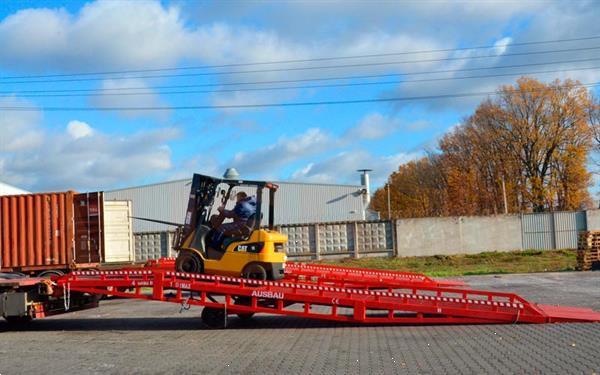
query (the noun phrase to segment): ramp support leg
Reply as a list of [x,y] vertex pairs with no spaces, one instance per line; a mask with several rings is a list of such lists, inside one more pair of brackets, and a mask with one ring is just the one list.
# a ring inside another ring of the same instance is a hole
[[161,301],[164,300],[164,291],[163,287],[164,275],[162,272],[157,272],[154,274],[153,287],[153,299]]

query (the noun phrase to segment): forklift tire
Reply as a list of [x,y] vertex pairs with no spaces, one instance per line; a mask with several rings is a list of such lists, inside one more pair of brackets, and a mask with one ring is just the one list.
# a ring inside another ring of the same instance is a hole
[[226,328],[227,324],[226,314],[224,309],[208,307],[204,307],[201,314],[201,318],[203,322],[207,326],[212,329],[217,329]]
[[244,268],[242,272],[242,277],[248,279],[263,280],[267,280],[268,276],[267,270],[261,264],[255,263],[251,263]]
[[[261,264],[253,263],[246,266],[242,272],[242,277],[249,279],[263,280],[267,280],[268,274],[265,268]],[[250,297],[238,297],[235,303],[242,305],[250,305]],[[251,319],[254,315],[254,313],[239,313],[238,316],[241,320],[247,320]]]
[[182,251],[176,259],[175,267],[177,272],[194,273],[203,273],[204,269],[203,262],[199,256],[191,252],[186,251]]

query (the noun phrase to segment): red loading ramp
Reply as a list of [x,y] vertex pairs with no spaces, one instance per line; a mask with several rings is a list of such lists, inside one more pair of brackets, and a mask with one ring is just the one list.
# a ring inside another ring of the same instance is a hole
[[[362,324],[462,324],[543,323],[570,321],[587,322],[600,321],[600,316],[584,309],[537,306],[514,294],[453,288],[442,288],[434,285],[422,286],[407,285],[383,291],[377,291],[287,282],[274,282],[156,270],[130,270],[126,271],[87,271],[73,272],[55,280],[67,290],[99,294],[110,294],[124,297],[202,306],[232,314],[266,313]],[[148,294],[143,293],[143,288],[152,287],[152,292]],[[133,291],[122,291],[129,287]]]
[[587,321],[600,322],[600,313],[588,308],[573,307],[563,306],[559,306],[536,304],[536,308],[540,310],[544,314],[548,316],[550,322],[570,322]]
[[408,283],[416,285],[433,285],[441,287],[453,287],[464,286],[465,283],[458,281],[438,280],[432,279],[422,274],[407,272],[380,270],[313,264],[309,264],[292,262],[288,262],[286,265],[285,275],[287,280],[301,282],[309,280],[319,284],[336,283],[343,287],[358,288],[362,287],[373,288],[385,288]]

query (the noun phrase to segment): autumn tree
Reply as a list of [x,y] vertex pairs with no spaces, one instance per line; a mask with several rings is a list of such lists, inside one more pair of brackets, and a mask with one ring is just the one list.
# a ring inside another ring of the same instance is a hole
[[388,209],[388,186],[389,188],[391,217],[414,217],[437,216],[445,214],[445,182],[438,156],[433,154],[432,156],[409,162],[400,166],[398,170],[391,175],[387,185],[377,190],[372,200],[371,209],[380,212],[382,217],[387,217]]
[[[495,98],[483,101],[472,114],[440,140],[438,154],[403,165],[390,177],[392,211],[395,217],[409,217],[447,215],[475,215],[517,212],[580,209],[589,202],[588,188],[591,174],[585,169],[594,138],[600,149],[600,108],[585,88],[575,81],[556,81],[546,84],[530,78],[521,78],[512,86],[500,87]],[[380,189],[375,194],[372,205],[374,209],[384,212],[381,208],[387,206],[387,194]]]
[[[519,167],[520,175],[516,177],[521,179],[520,191],[523,195],[522,200],[525,206],[529,207],[534,211],[542,211],[546,209],[578,209],[587,198],[585,192],[589,184],[590,177],[585,168],[585,164],[591,144],[591,131],[587,116],[587,109],[592,105],[587,90],[579,84],[570,80],[563,82],[556,81],[547,85],[531,78],[520,78],[515,86],[505,86],[501,88],[495,101],[482,116],[484,124],[488,126],[493,135],[494,140]],[[561,174],[565,177],[570,174],[568,189],[580,192],[579,199],[560,200],[557,196],[566,194],[564,185],[558,182]]]

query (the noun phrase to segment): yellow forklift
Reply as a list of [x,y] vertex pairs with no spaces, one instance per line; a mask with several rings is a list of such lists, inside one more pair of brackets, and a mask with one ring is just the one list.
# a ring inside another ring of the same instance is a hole
[[[286,259],[285,248],[287,236],[274,230],[274,200],[278,186],[269,182],[240,180],[236,179],[221,179],[194,173],[184,225],[177,229],[173,248],[179,252],[175,262],[177,271],[191,273],[201,273],[249,278],[263,280],[277,280],[283,278]],[[254,200],[255,212],[245,220],[245,223],[234,230],[219,234],[223,237],[222,241],[215,241],[216,233],[225,220],[224,210],[217,207],[225,207],[238,194],[243,191]],[[265,192],[268,193],[268,227],[264,228],[261,224],[263,216],[263,203]]]

